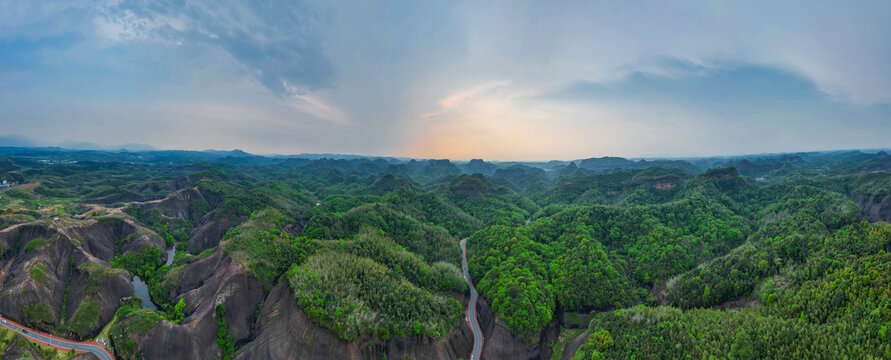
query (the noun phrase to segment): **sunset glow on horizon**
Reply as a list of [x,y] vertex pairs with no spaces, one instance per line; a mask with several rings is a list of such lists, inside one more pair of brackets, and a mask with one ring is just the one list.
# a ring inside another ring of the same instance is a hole
[[[303,1],[266,5],[238,2],[159,2],[149,6],[130,1],[5,2],[0,22],[0,117],[4,126],[0,135],[38,145],[90,144],[109,148],[124,144],[169,149],[239,149],[258,154],[342,153],[431,158],[510,160],[575,159],[596,156],[698,156],[747,153],[884,147],[891,129],[891,76],[886,75],[891,56],[888,3],[776,5],[770,2],[641,3],[565,2],[558,6],[521,2],[352,3]],[[833,14],[831,26],[813,14]]]

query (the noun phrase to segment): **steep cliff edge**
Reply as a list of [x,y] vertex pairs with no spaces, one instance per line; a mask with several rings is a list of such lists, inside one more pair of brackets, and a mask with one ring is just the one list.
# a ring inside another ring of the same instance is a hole
[[567,344],[561,357],[562,360],[571,360],[580,347],[587,341],[589,335],[588,331],[584,331],[573,339],[569,344]]
[[196,186],[181,189],[160,200],[129,204],[126,211],[145,223],[168,223],[176,219],[188,221],[190,227],[186,246],[188,250],[197,252],[217,246],[227,231],[231,228],[244,220],[244,216],[237,216],[228,211],[221,208],[223,201],[222,196],[200,186]]
[[552,320],[541,333],[537,343],[528,345],[523,342],[520,336],[513,336],[508,328],[498,322],[497,317],[486,300],[480,297],[478,301],[477,308],[480,318],[480,325],[483,331],[485,339],[481,359],[551,359],[551,345],[556,342],[560,332],[556,320]]
[[185,317],[178,325],[166,320],[160,320],[145,331],[130,331],[139,327],[140,318],[129,318],[120,324],[119,336],[113,336],[112,339],[118,349],[123,349],[128,339],[137,344],[134,350],[120,352],[119,356],[126,359],[138,358],[137,354],[142,354],[147,359],[210,359],[222,355],[217,342],[218,324],[216,317],[216,307],[221,304],[225,304],[226,311],[225,316],[229,331],[237,345],[252,339],[252,329],[257,311],[264,298],[262,284],[229,257],[223,255],[223,250],[217,250],[214,254],[187,265],[179,271],[178,282],[171,291],[171,297],[176,301],[182,299],[186,305],[184,311]]
[[235,359],[381,359],[384,355],[392,359],[466,359],[472,348],[472,332],[462,320],[459,325],[451,330],[445,338],[441,339],[425,337],[396,338],[386,341],[365,336],[349,342],[341,340],[327,329],[313,323],[298,305],[286,282],[281,282],[272,289],[266,300],[257,320],[257,337],[238,351]]
[[131,220],[119,218],[101,218],[103,219],[77,220],[68,219],[57,221],[46,220],[9,227],[0,231],[0,242],[7,250],[0,257],[0,275],[3,291],[0,295],[0,312],[12,319],[45,331],[62,328],[71,338],[83,339],[96,334],[102,325],[110,321],[123,298],[131,296],[135,293],[127,270],[112,268],[109,263],[116,255],[130,251],[139,251],[147,247],[164,248],[163,239],[139,226]]
[[877,195],[866,195],[854,193],[850,195],[852,200],[863,208],[862,216],[870,222],[884,221],[885,222],[891,222],[891,194]]

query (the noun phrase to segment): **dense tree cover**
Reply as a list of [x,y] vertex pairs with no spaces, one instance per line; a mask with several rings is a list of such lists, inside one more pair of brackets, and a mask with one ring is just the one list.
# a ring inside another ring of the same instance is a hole
[[316,245],[310,240],[304,237],[296,237],[284,229],[293,224],[294,220],[284,215],[280,211],[270,208],[251,214],[249,219],[226,233],[222,245],[236,260],[242,262],[250,272],[263,282],[266,287],[270,288],[280,275],[289,269],[292,264],[301,263],[305,257],[315,249]]
[[318,239],[340,239],[353,237],[371,229],[381,230],[395,241],[400,246],[421,256],[425,261],[444,261],[457,264],[460,257],[460,251],[457,240],[444,229],[438,226],[422,223],[417,220],[394,209],[389,204],[378,204],[359,206],[343,214],[325,214],[312,218],[304,229],[304,234],[308,237]]
[[[622,185],[617,184],[612,187],[608,184],[604,184],[605,181],[601,179],[613,176],[615,174],[605,174],[605,175],[582,177],[578,176],[567,177],[559,179],[553,187],[543,192],[539,193],[536,199],[539,204],[572,204],[583,205],[604,204],[608,202],[606,193],[615,194],[618,192],[617,187]],[[619,172],[623,177],[624,181],[630,178],[630,172]],[[604,190],[605,187],[610,190]]]
[[739,176],[735,167],[723,167],[709,169],[693,178],[681,184],[675,198],[679,199],[692,198],[702,196],[719,203],[738,216],[748,219],[754,219],[763,205],[775,200],[778,195],[776,191],[767,191],[763,188],[756,185],[751,179]]
[[[599,347],[593,335],[575,356],[579,358],[643,358],[650,359],[673,358],[700,358],[728,354],[731,359],[752,359],[751,353],[767,359],[792,358],[823,359],[882,359],[891,357],[891,343],[888,332],[891,321],[891,256],[881,249],[876,254],[861,257],[831,266],[822,277],[802,283],[776,287],[769,285],[762,291],[764,306],[744,308],[738,311],[694,310],[683,312],[677,309],[663,307],[653,308],[643,307],[599,314],[591,321],[589,333],[608,331],[615,343]],[[889,242],[888,224],[883,224],[881,229],[869,229],[883,233],[886,247]],[[639,352],[644,347],[648,352]]]
[[41,198],[70,199],[77,198],[86,203],[114,204],[120,202],[145,200],[152,197],[160,197],[172,190],[162,183],[172,175],[178,173],[177,169],[165,164],[140,164],[99,161],[80,161],[54,164],[50,166],[32,163],[24,159],[20,159],[23,168],[14,173],[0,175],[4,179],[21,183],[32,182],[39,182],[40,186],[33,189],[33,194]]
[[550,272],[555,286],[554,290],[557,295],[557,301],[567,309],[578,309],[587,306],[602,309],[610,306],[619,307],[628,303],[630,299],[634,299],[636,295],[631,293],[631,289],[628,282],[612,265],[602,245],[598,242],[580,236],[573,246],[573,250],[562,254],[558,258],[551,262]]
[[380,196],[366,195],[361,195],[355,196],[349,195],[338,194],[334,195],[330,195],[318,202],[314,212],[319,214],[332,213],[344,213],[355,207],[366,204],[376,203],[380,200]]
[[[648,299],[647,290],[653,283],[666,280],[673,274],[688,270],[717,254],[725,253],[742,242],[748,229],[744,220],[716,202],[702,196],[661,205],[625,208],[612,206],[569,207],[519,228],[495,227],[475,233],[469,240],[471,268],[474,278],[479,279],[481,294],[492,301],[493,308],[518,333],[541,330],[548,321],[556,303],[566,309],[603,309],[630,305]],[[517,276],[515,266],[535,275],[526,277],[531,285],[524,284],[524,297],[536,294],[536,298],[517,300],[512,279]],[[530,317],[539,320],[526,327],[520,319],[530,318],[525,306],[540,315]]]
[[498,276],[484,277],[479,283],[478,289],[488,297],[492,299],[492,307],[515,334],[521,334],[525,342],[529,343],[535,340],[535,334],[539,331],[551,320],[555,306],[553,301],[551,287],[538,275],[534,273],[528,268],[518,265],[515,259],[511,259],[489,274],[498,274]]
[[763,309],[749,308],[738,311],[725,311],[702,309],[684,311],[666,307],[640,307],[598,314],[590,324],[588,341],[578,350],[573,359],[770,359],[883,359],[891,356],[891,344],[879,334],[880,327],[863,325],[855,322],[841,321],[829,326],[819,325],[797,319],[787,319],[765,315]]
[[181,319],[175,310],[175,306],[171,297],[171,290],[178,282],[178,272],[186,265],[175,265],[171,266],[163,265],[154,272],[150,273],[151,277],[143,279],[148,287],[149,293],[151,300],[159,309],[167,312],[169,319]]
[[498,225],[478,232],[468,239],[468,260],[472,276],[477,280],[477,289],[483,297],[490,300],[493,309],[515,334],[521,334],[528,341],[551,320],[555,305],[552,293],[552,286],[547,280],[547,260],[543,257],[550,255],[546,245],[533,242],[521,232],[509,227]]
[[351,340],[362,334],[373,334],[385,340],[393,336],[404,337],[414,335],[440,336],[457,323],[463,313],[461,304],[449,296],[432,293],[411,283],[396,271],[373,260],[335,251],[327,251],[311,256],[301,265],[294,265],[287,275],[292,290],[298,303],[312,320],[330,329],[342,339]]
[[651,167],[644,169],[618,170],[600,174],[574,173],[557,180],[553,187],[533,195],[537,202],[542,205],[553,204],[573,204],[580,205],[609,204],[640,205],[661,203],[672,200],[680,185],[689,175],[681,169],[672,169],[656,167]]
[[[667,279],[671,274],[694,267],[702,261],[715,255],[725,253],[742,242],[750,230],[745,220],[714,201],[701,196],[697,196],[666,204],[652,206],[620,207],[610,206],[572,207],[550,217],[533,222],[525,228],[535,242],[547,243],[572,234],[597,240],[610,250],[610,255],[626,261],[624,267],[632,279],[644,284],[650,284]],[[567,249],[571,249],[573,244],[568,244]]]
[[681,169],[652,167],[644,169],[638,172],[629,180],[623,185],[623,192],[629,194],[618,203],[625,205],[640,205],[664,203],[673,200],[680,188],[680,186],[689,175]]
[[371,259],[386,266],[416,285],[432,291],[454,291],[462,293],[468,290],[460,270],[455,265],[445,262],[438,262],[428,265],[417,255],[403,248],[380,232],[374,232],[370,231],[350,240],[331,241],[327,243],[329,248]]
[[[500,319],[516,333],[535,333],[543,328],[557,307],[568,310],[582,310],[619,308],[643,302],[653,304],[659,301],[659,289],[667,284],[665,301],[685,308],[715,305],[750,295],[768,279],[782,273],[788,268],[812,263],[819,257],[821,266],[844,260],[841,254],[863,254],[885,247],[884,232],[870,225],[854,225],[861,209],[841,194],[830,190],[832,182],[819,187],[788,181],[759,186],[739,176],[734,168],[717,168],[677,185],[674,199],[668,202],[654,201],[655,205],[631,205],[630,195],[616,205],[572,206],[548,206],[540,210],[531,224],[515,228],[493,227],[476,233],[469,240],[472,276],[479,281],[478,289],[492,304]],[[638,171],[635,175],[648,174],[654,179],[650,184],[681,180],[678,174]],[[839,240],[852,232],[858,232],[857,241]],[[636,176],[626,174],[626,183]]]
[[[764,208],[759,215],[761,219],[760,226],[746,245],[725,256],[719,257],[690,272],[685,273],[669,283],[666,300],[670,304],[686,308],[715,305],[751,293],[762,280],[779,273],[784,267],[796,265],[818,256],[840,257],[852,253],[846,248],[858,244],[834,239],[838,239],[853,229],[849,227],[834,236],[829,236],[830,232],[855,221],[860,210],[857,206],[839,195],[804,185],[784,192],[782,198]],[[830,242],[824,244],[824,238]]]
[[850,175],[845,177],[854,177],[848,182],[844,182],[841,184],[851,184],[850,192],[856,194],[878,196],[891,194],[891,175],[887,172],[871,172],[860,175]]
[[233,182],[226,182],[204,179],[195,183],[198,189],[220,197],[219,209],[216,216],[220,217],[229,214],[237,216],[247,216],[256,211],[271,207],[292,213],[297,216],[304,216],[309,213],[316,202],[315,197],[297,184],[280,182],[265,182],[260,184]]
[[[686,358],[700,358],[728,354],[730,358],[791,358],[830,359],[847,358],[878,359],[891,357],[891,342],[887,333],[891,322],[891,257],[886,251],[891,249],[891,225],[884,223],[851,223],[856,217],[845,199],[810,189],[803,189],[808,195],[789,193],[775,206],[768,206],[761,227],[745,246],[698,269],[683,275],[669,290],[667,300],[685,307],[709,306],[739,296],[747,296],[754,305],[743,307],[738,311],[694,310],[683,312],[670,308],[639,308],[600,314],[591,322],[589,333],[608,332],[615,342],[605,347],[592,337],[576,354],[577,358]],[[641,348],[650,349],[643,354]]]
[[[888,341],[887,276],[888,225],[861,223],[886,215],[874,207],[869,219],[856,203],[879,202],[891,192],[891,158],[887,154],[843,153],[790,155],[682,161],[633,161],[617,158],[588,159],[577,162],[475,164],[491,176],[465,174],[450,161],[343,158],[270,159],[241,154],[158,154],[44,154],[51,162],[36,161],[31,154],[0,162],[2,177],[30,185],[4,191],[0,205],[0,227],[37,220],[49,225],[52,217],[90,218],[134,200],[119,217],[130,217],[145,226],[137,236],[161,237],[168,245],[185,243],[207,225],[228,226],[219,249],[200,244],[165,267],[160,248],[150,246],[122,251],[130,239],[117,239],[113,264],[143,277],[154,300],[172,322],[182,317],[184,305],[169,298],[185,265],[218,250],[236,259],[268,289],[278,281],[288,281],[300,306],[318,323],[348,340],[364,336],[439,336],[458,323],[463,309],[452,297],[467,290],[459,272],[458,238],[468,237],[470,271],[482,296],[496,313],[496,320],[531,345],[549,323],[584,323],[556,318],[560,313],[596,311],[587,342],[577,356],[588,358],[747,358],[754,353],[777,358],[784,352],[806,358],[829,358],[841,351],[864,358],[888,356],[877,340]],[[89,273],[87,295],[73,314],[80,320],[71,330],[87,333],[93,329],[91,299],[103,277],[113,274],[98,261],[77,269]],[[165,314],[129,309],[119,330],[154,326]],[[50,244],[37,239],[27,244],[0,242],[0,256],[5,260]],[[48,327],[66,314],[56,315],[36,302],[25,312]],[[129,357],[137,357],[134,346],[121,330],[114,345]],[[53,269],[31,265],[30,275],[40,284]],[[231,347],[225,331],[218,333],[224,356]],[[736,311],[705,310],[701,307],[740,308]],[[175,207],[157,205],[167,195]],[[685,311],[655,305],[674,305]]]
[[392,173],[387,173],[372,184],[356,192],[358,194],[364,194],[380,196],[385,195],[391,192],[402,190],[409,191],[413,188],[411,179],[404,177],[398,177]]
[[514,190],[524,193],[534,193],[547,188],[549,181],[549,175],[542,169],[521,164],[514,164],[506,167],[498,168],[491,174],[491,179],[501,182],[509,186]]
[[[831,323],[841,321],[852,321],[862,324],[873,323],[877,328],[891,320],[891,264],[891,257],[881,249],[877,254],[849,260],[841,264],[831,264],[823,276],[797,284],[789,286],[776,286],[769,284],[760,292],[771,314],[788,318],[797,318],[818,324]],[[891,243],[890,233],[885,229],[885,241]]]
[[396,210],[412,217],[423,223],[433,224],[443,227],[455,236],[466,237],[484,226],[482,221],[466,213],[443,197],[433,192],[417,193],[410,190],[400,189],[389,194],[383,198],[384,202],[390,205]]
[[188,241],[190,233],[194,228],[194,222],[192,219],[201,217],[211,210],[210,206],[204,199],[197,199],[189,203],[189,219],[174,217],[168,209],[157,207],[147,211],[145,207],[141,206],[133,206],[128,208],[129,213],[142,223],[147,225],[160,236],[164,238],[166,246],[172,246],[177,243],[183,244]]
[[139,276],[142,278],[148,279],[152,277],[157,268],[161,266],[164,262],[161,249],[144,243],[139,251],[129,251],[117,256],[111,262],[112,266],[122,268],[128,270],[131,274]]
[[505,187],[497,187],[491,184],[486,177],[480,174],[462,175],[443,185],[440,191],[461,209],[487,225],[521,225],[533,213],[537,210],[537,205],[530,200],[513,192]]

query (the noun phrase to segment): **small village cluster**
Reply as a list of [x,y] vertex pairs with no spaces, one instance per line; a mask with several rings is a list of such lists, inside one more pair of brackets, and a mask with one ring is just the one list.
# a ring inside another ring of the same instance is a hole
[[0,181],[0,189],[4,189],[4,190],[16,185],[17,185],[17,182],[8,182],[7,180],[4,180]]

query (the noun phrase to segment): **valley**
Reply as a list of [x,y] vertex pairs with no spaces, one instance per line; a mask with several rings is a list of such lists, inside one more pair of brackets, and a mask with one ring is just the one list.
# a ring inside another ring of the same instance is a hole
[[891,1],[754,1],[416,1],[0,0],[0,360],[891,360],[891,40]]
[[[848,151],[649,161],[604,158],[543,162],[500,162],[363,158],[262,157],[239,152],[84,152],[54,149],[0,148],[1,178],[18,184],[0,192],[0,312],[7,319],[37,332],[79,343],[105,338],[115,359],[579,359],[744,358],[755,352],[763,358],[834,358],[841,353],[853,358],[891,357],[891,293],[887,291],[891,275],[891,156],[883,152]],[[0,341],[0,354],[45,355],[27,340]],[[88,357],[59,353],[51,358]]]
[[460,243],[462,251],[462,267],[463,275],[468,283],[470,295],[467,307],[466,319],[473,333],[474,341],[473,349],[470,356],[470,360],[480,359],[484,339],[479,324],[478,316],[476,311],[478,296],[478,294],[472,283],[468,269],[466,251],[466,239],[462,239]]

